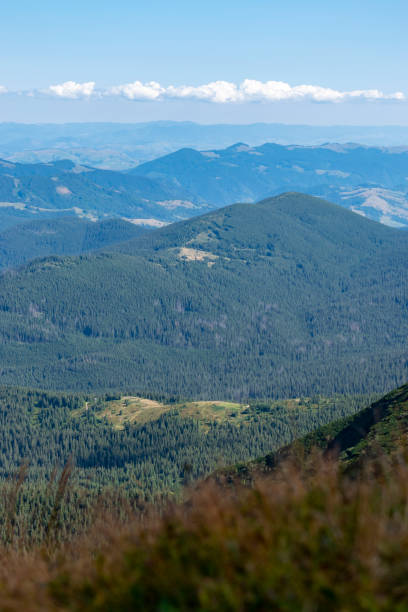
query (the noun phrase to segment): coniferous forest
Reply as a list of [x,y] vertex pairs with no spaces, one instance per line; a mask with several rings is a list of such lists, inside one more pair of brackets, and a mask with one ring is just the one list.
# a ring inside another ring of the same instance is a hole
[[[149,503],[162,503],[171,498],[179,498],[183,487],[223,466],[246,462],[286,445],[294,439],[321,426],[354,413],[369,403],[372,396],[339,396],[332,398],[315,397],[290,407],[281,402],[256,402],[245,406],[240,416],[230,410],[225,421],[204,420],[183,415],[183,401],[171,399],[166,412],[148,422],[125,422],[123,428],[115,428],[105,414],[115,396],[108,395],[94,396],[54,393],[3,387],[0,391],[0,486],[3,490],[0,518],[4,527],[9,511],[8,492],[21,480],[15,499],[13,537],[27,538],[27,543],[41,542],[45,536],[56,500],[61,474],[68,468],[69,482],[58,509],[58,524],[62,530],[57,537],[65,539],[81,532],[92,523],[92,510],[97,502],[102,503],[105,510],[119,513],[129,507],[136,511]],[[2,534],[10,540],[11,534],[7,531]]]
[[[0,599],[33,609],[126,610],[137,606],[154,610],[280,609],[290,601],[294,610],[304,601],[311,609],[339,604],[347,598],[356,610],[362,601],[384,601],[385,610],[407,600],[395,578],[395,568],[406,556],[403,516],[405,509],[407,407],[406,386],[378,401],[379,396],[403,383],[407,377],[408,233],[377,224],[320,199],[293,193],[252,204],[239,204],[157,230],[130,232],[127,225],[111,224],[89,233],[89,243],[72,240],[61,222],[47,227],[60,230],[67,249],[92,250],[89,254],[40,257],[19,266],[11,259],[0,276],[0,545],[9,564],[0,567]],[[21,234],[27,257],[41,245],[26,226]],[[352,520],[353,513],[382,535],[374,549],[362,523]],[[147,569],[152,566],[169,579],[149,581]],[[279,567],[295,584],[285,587]],[[379,514],[378,500],[385,488],[386,501]],[[10,555],[25,559],[17,568]],[[371,559],[381,568],[381,577],[373,570]],[[263,565],[265,573],[249,569]]]
[[408,612],[408,177],[407,2],[390,2],[231,2],[39,1],[1,2],[0,25],[0,528],[0,612]]
[[71,391],[112,390],[127,393],[176,395],[196,399],[228,399],[243,401],[252,398],[385,392],[403,383],[408,375],[406,343],[408,294],[407,273],[408,233],[383,226],[319,199],[299,194],[288,194],[253,205],[234,205],[207,215],[149,232],[96,254],[38,259],[21,268],[5,271],[0,278],[0,380],[3,384]]

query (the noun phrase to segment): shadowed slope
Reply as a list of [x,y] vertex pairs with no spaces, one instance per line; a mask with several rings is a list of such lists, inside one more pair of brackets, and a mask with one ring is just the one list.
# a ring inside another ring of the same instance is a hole
[[99,222],[93,222],[73,217],[66,217],[53,220],[33,221],[24,223],[0,233],[0,269],[20,265],[34,258],[52,255],[75,255],[103,248],[114,243],[124,241],[139,235],[147,231],[121,219],[111,219]]

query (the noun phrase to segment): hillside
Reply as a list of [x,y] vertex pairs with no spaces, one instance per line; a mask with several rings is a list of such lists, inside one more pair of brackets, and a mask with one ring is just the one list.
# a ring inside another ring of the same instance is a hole
[[239,429],[242,436],[247,437],[243,432],[257,422],[270,423],[278,435],[275,440],[270,430],[268,433],[272,447],[282,446],[288,439],[300,434],[298,430],[309,431],[316,429],[321,422],[328,423],[341,416],[353,414],[369,402],[370,396],[347,396],[339,395],[328,398],[317,396],[310,398],[295,398],[275,400],[253,400],[248,404],[216,400],[198,401],[181,401],[180,399],[160,400],[135,396],[120,395],[114,399],[100,399],[89,401],[81,408],[71,414],[77,418],[84,419],[90,409],[97,420],[109,423],[115,430],[122,430],[130,426],[138,426],[160,420],[164,415],[196,420],[202,431],[207,432],[215,425],[232,425]]
[[177,186],[164,187],[154,180],[106,170],[100,170],[87,166],[77,165],[68,160],[57,161],[50,163],[23,164],[0,160],[0,225],[2,229],[26,219],[43,218],[72,215],[93,220],[109,217],[120,217],[140,223],[158,225],[190,217],[210,209],[208,206],[197,206],[187,200],[185,191]]
[[358,467],[375,459],[381,459],[383,455],[390,455],[399,449],[406,448],[408,428],[408,384],[389,394],[362,412],[349,419],[345,427],[335,435],[328,446],[329,451],[333,449],[340,453],[340,457],[347,471],[352,472]]
[[53,220],[41,220],[29,221],[10,228],[0,233],[0,269],[16,266],[35,258],[50,255],[75,255],[103,248],[114,243],[128,240],[142,234],[147,229],[119,219],[108,219],[104,221],[94,222],[74,217],[60,217]]
[[189,197],[193,202],[224,206],[238,201],[253,202],[287,191],[296,191],[322,197],[387,225],[408,227],[408,191],[406,178],[408,174],[408,153],[406,148],[387,149],[346,144],[329,144],[318,146],[285,146],[269,143],[254,147],[239,143],[222,150],[199,151],[186,148],[158,159],[140,165],[129,173],[134,176],[140,176],[161,182],[164,188],[172,188],[175,184],[189,193]]
[[272,470],[277,470],[287,460],[295,460],[306,461],[310,452],[317,448],[323,452],[325,458],[339,457],[342,471],[348,475],[353,475],[368,467],[373,469],[377,461],[382,462],[389,457],[407,449],[408,419],[408,384],[405,384],[354,414],[338,420],[334,420],[290,444],[257,460],[215,473],[214,478],[218,480],[247,483]]
[[407,274],[408,234],[367,220],[331,203],[299,194],[288,194],[252,205],[235,205],[198,218],[146,233],[105,253],[39,260],[0,278],[0,335],[1,383],[64,389],[118,389],[142,396],[148,392],[174,394],[196,400],[229,400],[243,402],[249,397],[296,397],[315,394],[382,392],[401,384],[408,375],[406,346],[407,326]]

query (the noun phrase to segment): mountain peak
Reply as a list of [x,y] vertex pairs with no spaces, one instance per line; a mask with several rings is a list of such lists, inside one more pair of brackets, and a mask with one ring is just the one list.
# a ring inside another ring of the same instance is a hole
[[242,142],[238,142],[225,149],[226,151],[237,152],[246,152],[252,149],[252,147],[251,146],[247,144]]

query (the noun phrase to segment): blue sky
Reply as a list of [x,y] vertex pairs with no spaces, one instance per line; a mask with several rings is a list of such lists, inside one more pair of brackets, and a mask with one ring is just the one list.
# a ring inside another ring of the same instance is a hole
[[[188,119],[204,122],[217,121],[251,122],[261,120],[294,123],[408,123],[407,41],[408,3],[398,0],[320,1],[290,0],[276,2],[272,0],[167,1],[87,0],[58,3],[47,0],[19,0],[2,6],[0,84],[4,92],[0,97],[0,120],[37,121]],[[48,89],[69,82],[70,86]],[[222,83],[206,89],[209,83]],[[304,84],[310,89],[297,89]]]

